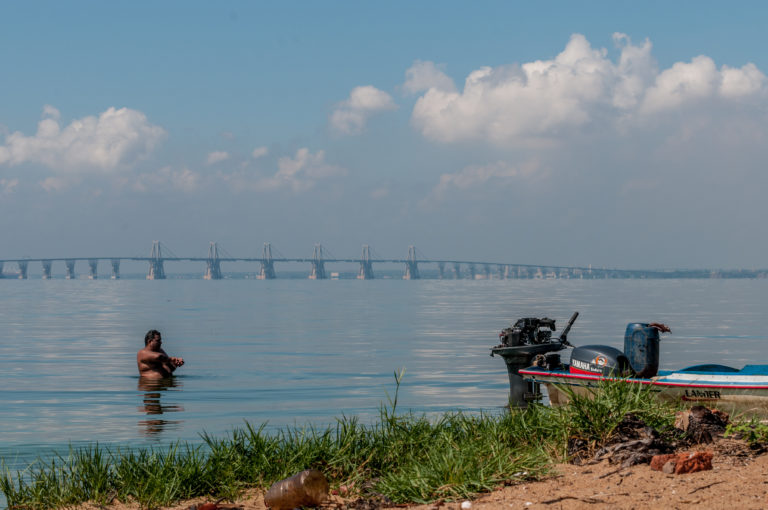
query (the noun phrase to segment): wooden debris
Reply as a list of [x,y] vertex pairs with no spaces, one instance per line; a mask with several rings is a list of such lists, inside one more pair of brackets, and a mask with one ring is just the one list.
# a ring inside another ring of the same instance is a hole
[[687,437],[693,444],[708,443],[712,443],[715,438],[722,437],[729,422],[729,418],[727,414],[715,409],[710,409],[703,406],[694,406],[690,409],[676,413],[675,428],[684,431]]

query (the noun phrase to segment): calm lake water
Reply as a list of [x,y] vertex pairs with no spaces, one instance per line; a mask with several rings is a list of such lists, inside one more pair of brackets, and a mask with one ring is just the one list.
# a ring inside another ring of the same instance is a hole
[[[10,468],[23,467],[37,457],[87,442],[136,447],[164,445],[178,439],[199,443],[201,431],[222,435],[247,421],[274,429],[288,425],[325,424],[344,414],[370,422],[395,389],[393,371],[406,368],[398,407],[428,413],[447,411],[501,411],[507,399],[508,384],[503,359],[488,356],[500,330],[524,315],[557,318],[559,330],[575,310],[582,312],[568,339],[575,344],[602,343],[621,348],[627,322],[665,322],[674,332],[662,338],[662,369],[712,361],[737,366],[768,361],[767,307],[768,280],[422,280],[320,281],[298,280],[168,280],[162,281],[112,280],[1,280],[0,323],[3,333],[0,345],[0,456]],[[148,328],[162,331],[165,351],[186,359],[172,387],[140,386],[134,357]]]

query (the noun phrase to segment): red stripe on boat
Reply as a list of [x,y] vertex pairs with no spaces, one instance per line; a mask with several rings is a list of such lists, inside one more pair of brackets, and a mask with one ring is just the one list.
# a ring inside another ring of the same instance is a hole
[[594,372],[578,369],[571,366],[569,370],[569,373],[573,374],[594,375],[599,376],[603,374],[600,372]]
[[645,385],[651,384],[659,386],[667,386],[685,388],[731,389],[745,389],[768,390],[768,384],[761,385],[723,384],[699,383],[692,383],[665,381],[655,381],[648,379],[627,378],[627,379],[604,377],[599,374],[589,372],[573,373],[565,373],[565,372],[554,374],[550,372],[546,372],[526,370],[520,370],[519,374],[538,376],[545,376],[564,379],[576,379],[581,380],[585,379],[592,380],[624,380],[627,382],[644,384]]

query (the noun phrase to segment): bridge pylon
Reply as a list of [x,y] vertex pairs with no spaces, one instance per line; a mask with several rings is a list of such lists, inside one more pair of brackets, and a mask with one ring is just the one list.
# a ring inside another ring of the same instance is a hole
[[206,271],[203,277],[206,280],[218,280],[222,278],[217,243],[211,242],[209,246]]
[[439,279],[444,279],[445,275],[445,262],[441,262],[443,261],[439,262],[438,263]]
[[26,261],[18,261],[19,273],[18,279],[27,279],[28,275],[27,271],[28,269],[28,262]]
[[362,253],[360,269],[358,273],[357,278],[363,280],[374,279],[374,274],[373,272],[369,245],[365,244],[362,248]]
[[111,279],[116,280],[116,279],[120,279],[120,259],[111,259],[111,264],[112,270]]
[[76,259],[65,259],[65,266],[66,270],[65,277],[66,280],[76,279],[75,266]]
[[405,265],[405,273],[403,277],[404,280],[420,279],[420,276],[416,259],[416,251],[415,246],[409,246],[408,251],[408,256]]
[[315,244],[313,251],[313,254],[311,272],[308,278],[314,280],[327,278],[324,265],[322,245],[320,244]]
[[475,264],[469,264],[469,269],[470,279],[475,280],[476,278],[477,273],[476,269]]
[[97,268],[98,264],[98,259],[90,259],[88,260],[89,268],[89,279],[94,280],[98,278]]
[[268,279],[275,279],[276,277],[270,243],[264,243],[260,274],[257,277],[257,279],[265,280]]
[[455,279],[461,279],[461,264],[459,263],[453,263],[453,274]]
[[165,275],[160,241],[153,241],[152,249],[150,254],[149,269],[146,279],[149,280],[154,280],[165,279],[167,275]]
[[52,261],[48,260],[44,260],[41,262],[42,266],[42,279],[47,280],[52,278]]

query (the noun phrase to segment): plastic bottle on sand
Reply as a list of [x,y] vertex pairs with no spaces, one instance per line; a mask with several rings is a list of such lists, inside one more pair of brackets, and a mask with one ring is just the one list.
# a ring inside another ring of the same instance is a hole
[[328,497],[329,485],[324,475],[316,470],[310,469],[274,483],[264,496],[265,505],[273,510],[290,510],[301,507],[314,507],[319,505]]

